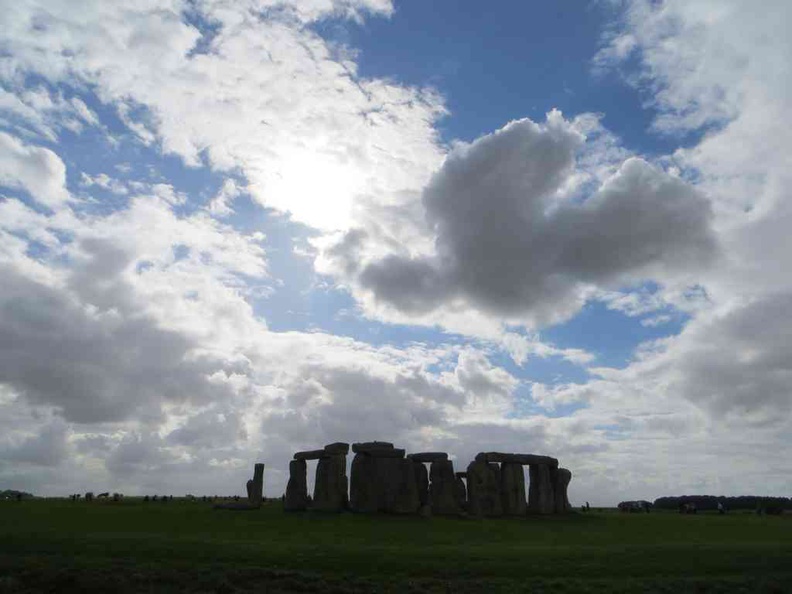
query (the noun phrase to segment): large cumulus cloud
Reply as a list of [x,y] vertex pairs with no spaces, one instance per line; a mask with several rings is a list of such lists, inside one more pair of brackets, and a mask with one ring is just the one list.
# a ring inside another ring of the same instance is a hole
[[716,253],[716,240],[710,227],[711,209],[707,199],[688,184],[639,158],[628,158],[593,194],[572,199],[563,192],[574,182],[576,155],[586,139],[560,112],[551,112],[544,124],[526,120],[513,122],[496,132],[454,149],[423,191],[422,202],[435,249],[429,253],[410,254],[403,250],[366,259],[361,253],[366,241],[365,231],[352,231],[326,252],[331,268],[352,277],[357,289],[406,314],[420,316],[447,307],[477,310],[496,317],[552,321],[569,314],[582,304],[589,289],[649,278],[660,278],[696,269],[710,261]]

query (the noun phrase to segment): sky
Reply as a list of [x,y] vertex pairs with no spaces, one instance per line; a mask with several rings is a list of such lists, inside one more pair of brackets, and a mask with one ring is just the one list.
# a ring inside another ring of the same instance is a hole
[[337,441],[385,440],[411,451],[447,451],[460,471],[481,450],[553,455],[571,472],[570,501],[598,505],[677,494],[789,495],[792,485],[792,278],[786,261],[792,248],[792,128],[792,39],[785,32],[792,6],[784,0],[687,0],[503,1],[301,0],[87,0],[78,11],[66,0],[15,0],[0,9],[0,484],[46,496],[98,490],[138,494],[242,494],[254,462],[265,462],[265,496],[283,494],[292,453]]

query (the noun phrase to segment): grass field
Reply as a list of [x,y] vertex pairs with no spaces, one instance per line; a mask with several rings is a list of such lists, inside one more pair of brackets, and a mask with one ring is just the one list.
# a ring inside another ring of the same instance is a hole
[[771,517],[748,514],[681,516],[675,513],[629,514],[598,512],[560,516],[480,520],[356,515],[284,514],[279,503],[268,503],[255,512],[214,511],[208,503],[174,501],[167,504],[129,500],[120,503],[37,500],[0,503],[0,592],[50,591],[175,592],[626,592],[792,592],[792,516]]

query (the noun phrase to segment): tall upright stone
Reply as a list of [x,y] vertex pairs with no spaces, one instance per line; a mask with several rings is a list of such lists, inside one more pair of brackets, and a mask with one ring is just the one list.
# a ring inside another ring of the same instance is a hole
[[347,492],[348,482],[346,474],[346,456],[342,454],[321,457],[317,465],[312,508],[319,511],[339,512],[347,508]]
[[290,476],[287,485],[284,506],[284,511],[303,511],[307,509],[308,503],[307,478],[307,462],[303,459],[290,460],[289,470]]
[[525,489],[525,479],[523,465],[513,462],[503,462],[500,467],[501,483],[501,493],[503,512],[506,515],[525,515],[527,508]]
[[376,489],[376,471],[375,460],[369,455],[362,453],[357,453],[353,459],[351,467],[350,500],[350,507],[353,511],[365,513],[370,513],[378,511],[378,505]]
[[261,505],[263,497],[263,476],[265,465],[264,463],[256,463],[254,466],[254,476],[252,481],[248,481],[248,499],[250,504],[257,506]]
[[426,467],[424,463],[412,460],[420,506],[428,505],[429,501],[429,475]]
[[467,469],[467,480],[468,512],[472,515],[489,517],[502,515],[502,504],[500,492],[499,475],[483,457],[477,456],[476,460],[470,463]]
[[350,509],[357,512],[416,513],[421,505],[422,489],[417,462],[405,457],[405,450],[394,448],[390,442],[373,441],[352,444],[352,451],[356,454],[352,463],[350,497]]
[[455,515],[460,512],[456,496],[456,478],[454,472],[452,460],[437,460],[431,463],[430,470],[430,501],[433,515]]
[[544,514],[552,514],[555,509],[555,499],[553,486],[551,477],[550,466],[546,464],[534,464],[529,467],[529,476],[530,480],[529,493],[529,510],[531,513]]
[[567,513],[571,511],[571,505],[568,499],[567,490],[572,477],[571,471],[565,468],[558,468],[556,475],[554,494],[555,494],[555,513]]
[[467,489],[464,480],[460,474],[467,474],[465,473],[456,473],[455,482],[455,496],[458,508],[462,511],[467,511]]
[[421,504],[414,466],[414,462],[408,459],[398,459],[398,469],[393,469],[394,473],[398,471],[399,475],[398,485],[392,509],[390,511],[401,514],[413,514],[417,512]]

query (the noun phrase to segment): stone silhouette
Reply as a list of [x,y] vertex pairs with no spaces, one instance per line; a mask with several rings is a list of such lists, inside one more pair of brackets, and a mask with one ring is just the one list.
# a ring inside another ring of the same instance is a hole
[[[320,450],[297,452],[290,464],[290,475],[284,500],[284,509],[288,511],[303,511],[309,508],[321,511],[328,511],[335,512],[342,511],[348,507],[348,479],[346,473],[346,456],[349,451],[349,443],[337,442],[328,445]],[[307,460],[318,460],[315,478],[313,498],[309,499],[307,491]]]
[[394,448],[392,443],[375,441],[352,444],[352,450],[355,454],[351,469],[351,483],[349,503],[352,511],[364,513],[382,512],[389,513],[416,513],[421,504],[422,495],[419,488],[420,470],[417,464],[424,465],[405,457],[405,450]]
[[[566,513],[570,512],[572,508],[567,496],[567,489],[572,477],[571,473],[572,472],[565,468],[558,468],[556,476],[555,489],[555,513]],[[586,504],[586,508],[588,511],[588,501]]]
[[[234,497],[232,502],[215,504],[213,509],[224,509],[238,511],[245,511],[256,510],[260,508],[263,500],[263,476],[265,464],[257,462],[254,466],[254,474],[253,479],[248,480],[246,484],[247,496],[247,501],[240,501],[238,496]],[[163,501],[167,501],[167,497],[163,496]]]
[[308,505],[307,478],[307,464],[305,460],[301,459],[293,459],[289,465],[289,477],[284,502],[284,509],[287,511],[303,511],[307,509]]
[[506,515],[525,515],[527,508],[525,488],[525,477],[523,466],[515,462],[505,462],[501,464],[501,494],[503,513]]
[[430,498],[432,513],[436,515],[457,515],[462,511],[458,503],[457,494],[456,476],[455,476],[452,461],[447,460],[436,460],[431,463],[430,472]]
[[[349,480],[346,475],[346,456],[350,449],[349,444],[339,442],[327,445],[323,449],[297,452],[290,464],[290,477],[283,500],[286,512],[313,509],[324,511],[340,511],[344,509],[362,513],[419,514],[423,516],[468,514],[483,517],[537,515],[571,512],[567,491],[572,476],[570,470],[558,467],[558,460],[549,456],[495,452],[480,452],[468,466],[466,472],[454,472],[453,463],[445,452],[407,453],[390,442],[372,441],[351,444],[353,455]],[[318,460],[313,498],[307,492],[307,460]],[[527,465],[530,482],[526,501],[525,471]]]

